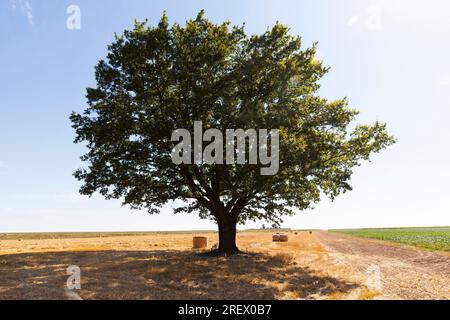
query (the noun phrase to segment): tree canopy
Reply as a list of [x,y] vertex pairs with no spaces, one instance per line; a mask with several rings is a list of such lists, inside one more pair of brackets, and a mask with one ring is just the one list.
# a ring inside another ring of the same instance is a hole
[[[180,200],[185,204],[174,209],[175,213],[196,212],[203,218],[213,218],[219,225],[221,251],[232,251],[231,238],[235,237],[236,224],[251,220],[265,220],[271,223],[280,223],[284,215],[292,215],[295,209],[303,210],[318,202],[323,194],[333,199],[341,193],[351,190],[350,179],[355,167],[395,141],[388,133],[385,124],[354,125],[358,112],[350,108],[347,99],[327,100],[318,95],[319,81],[329,70],[315,57],[316,45],[303,49],[300,37],[291,35],[287,27],[278,23],[260,35],[247,36],[243,26],[232,26],[230,22],[215,24],[206,19],[203,11],[184,25],[174,24],[170,27],[165,13],[157,26],[148,26],[147,22],[136,22],[134,29],[117,36],[109,47],[107,59],[99,61],[95,71],[97,87],[87,89],[87,108],[82,114],[74,113],[70,117],[77,135],[75,142],[86,142],[88,152],[81,158],[88,163],[88,167],[77,170],[74,177],[84,182],[80,192],[89,196],[98,191],[108,199],[122,199],[123,203],[137,209],[146,208],[150,214],[158,213],[161,207],[169,201]],[[261,164],[173,164],[171,153],[176,143],[171,140],[172,132],[182,127],[194,131],[194,121],[202,121],[204,129],[214,128],[224,132],[228,129],[279,129],[279,169],[276,175],[260,175]]]

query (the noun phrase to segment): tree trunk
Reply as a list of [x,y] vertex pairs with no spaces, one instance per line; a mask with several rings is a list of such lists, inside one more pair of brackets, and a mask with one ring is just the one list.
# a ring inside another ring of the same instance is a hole
[[236,254],[240,252],[236,245],[236,224],[237,224],[235,220],[225,215],[218,219],[219,239],[219,246],[217,252],[225,254]]

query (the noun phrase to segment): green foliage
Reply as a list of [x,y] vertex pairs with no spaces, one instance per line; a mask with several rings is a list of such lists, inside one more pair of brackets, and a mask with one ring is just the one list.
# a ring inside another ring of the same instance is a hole
[[433,228],[403,228],[381,229],[361,229],[339,230],[333,230],[336,232],[365,237],[396,242],[430,249],[446,251],[450,251],[450,227],[435,227]]
[[[351,189],[349,183],[353,168],[394,141],[382,123],[348,129],[358,112],[350,108],[346,99],[328,101],[318,96],[319,80],[329,71],[314,57],[317,47],[302,49],[300,37],[290,36],[288,28],[278,23],[265,33],[248,37],[243,27],[231,26],[229,22],[215,25],[206,19],[202,10],[195,19],[169,27],[166,14],[156,27],[148,27],[146,22],[135,24],[135,28],[118,36],[110,46],[107,61],[100,61],[96,68],[97,87],[87,89],[88,107],[83,114],[73,113],[71,119],[77,136],[75,142],[85,142],[89,152],[81,158],[88,163],[88,168],[78,170],[74,176],[84,183],[80,193],[90,195],[97,191],[107,198],[123,199],[123,203],[135,208],[147,208],[150,213],[157,213],[162,205],[173,200],[182,200],[186,205],[176,208],[175,212],[199,212],[202,218],[230,217],[235,223],[259,219],[279,223],[283,215],[293,214],[292,208],[306,209],[319,200],[322,193],[332,198]],[[174,144],[170,140],[173,130],[183,128],[193,131],[194,121],[202,121],[204,129],[217,128],[224,133],[226,129],[280,129],[280,171],[275,176],[260,176],[260,165],[173,165],[170,155]]]

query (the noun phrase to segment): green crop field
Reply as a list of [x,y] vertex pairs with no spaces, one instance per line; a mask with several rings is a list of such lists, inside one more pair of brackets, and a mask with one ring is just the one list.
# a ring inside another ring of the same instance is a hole
[[374,229],[356,229],[332,230],[330,231],[352,235],[383,240],[396,242],[415,246],[430,249],[444,251],[450,251],[450,227],[426,227],[422,228],[396,228]]

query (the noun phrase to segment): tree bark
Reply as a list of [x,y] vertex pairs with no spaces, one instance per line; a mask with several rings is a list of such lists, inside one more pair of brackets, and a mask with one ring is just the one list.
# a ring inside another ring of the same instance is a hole
[[236,229],[237,222],[233,218],[226,215],[222,215],[222,216],[218,218],[219,241],[218,253],[225,254],[236,254],[240,252],[236,245],[236,235],[237,227]]

